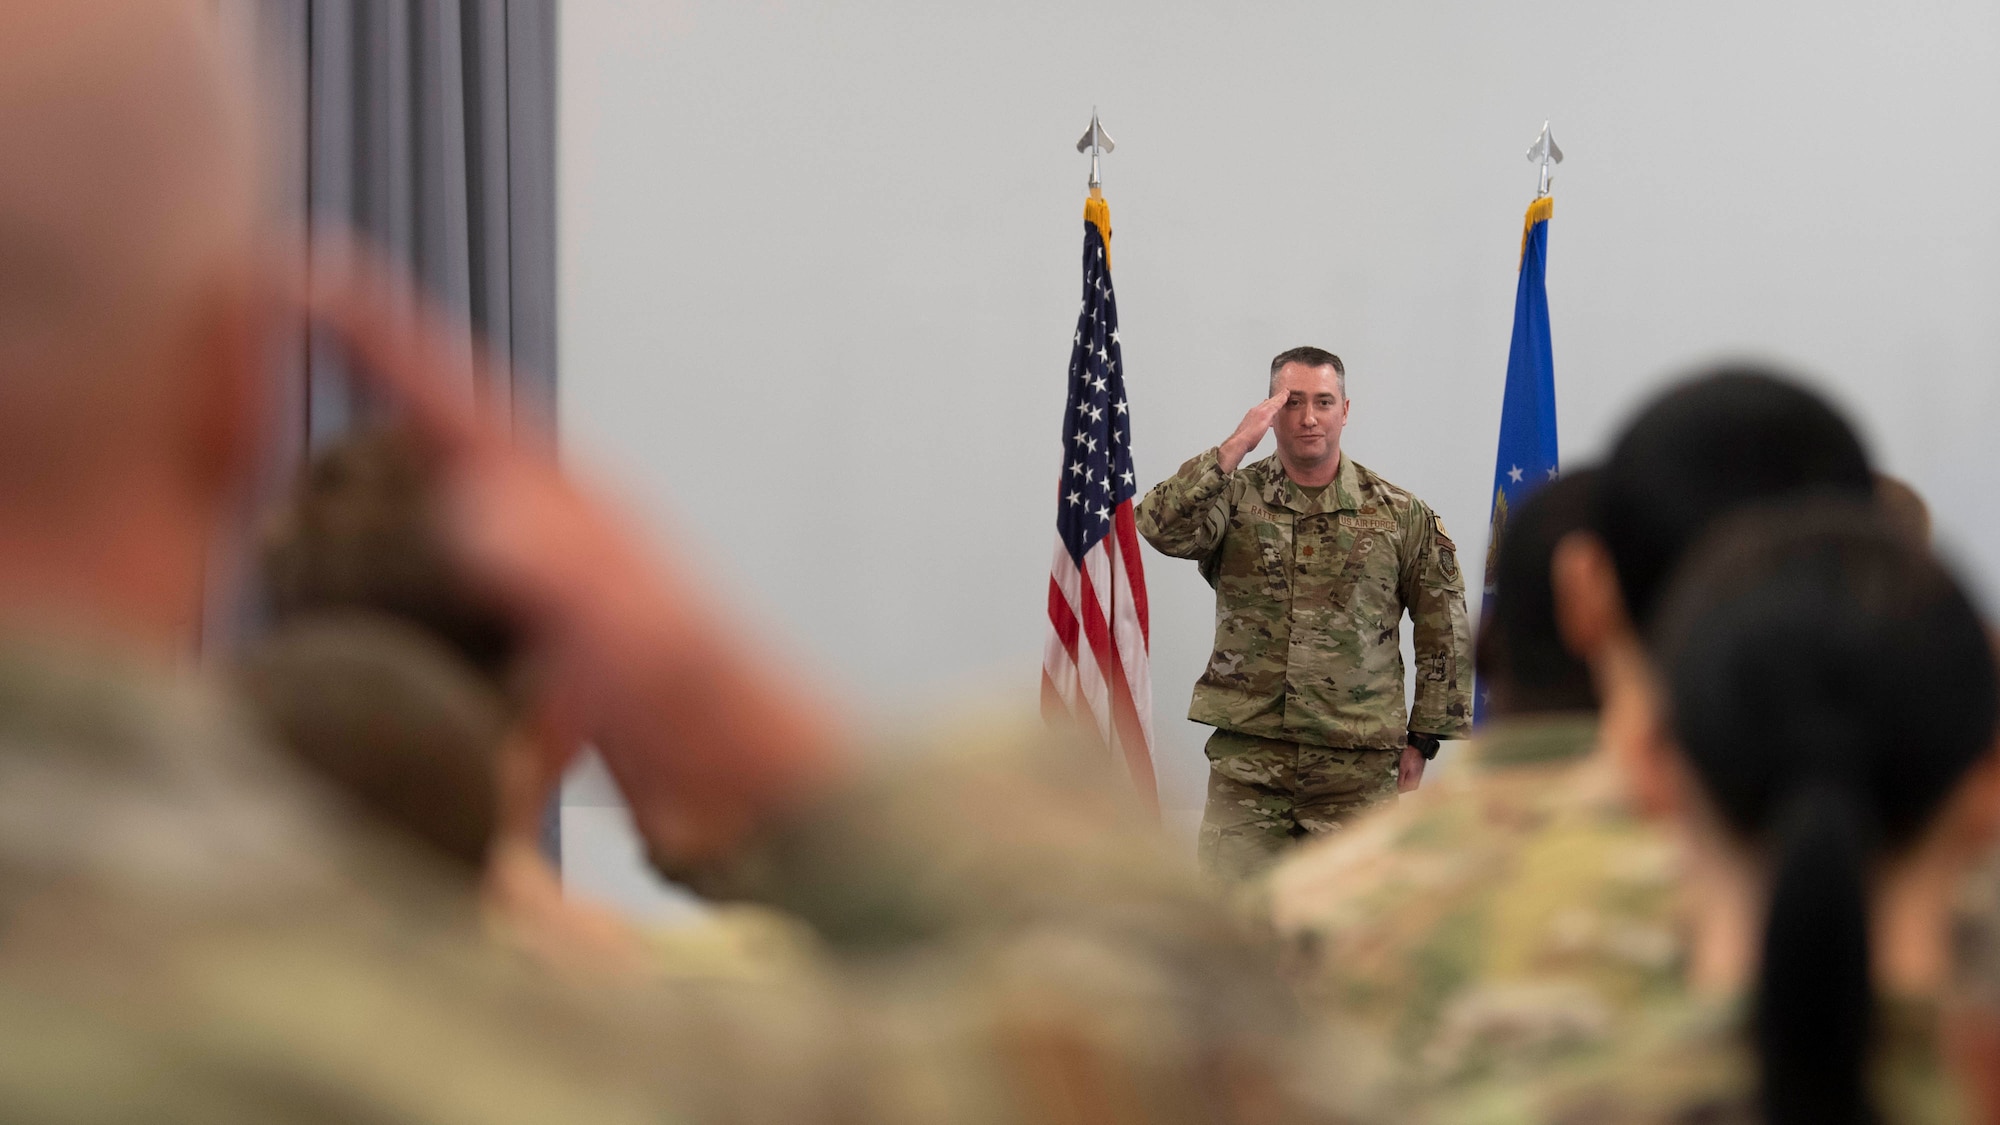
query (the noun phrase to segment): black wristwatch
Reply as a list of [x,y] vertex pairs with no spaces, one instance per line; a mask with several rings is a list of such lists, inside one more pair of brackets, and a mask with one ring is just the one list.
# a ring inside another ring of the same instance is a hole
[[1426,761],[1434,760],[1442,741],[1435,736],[1412,731],[1408,734],[1408,744],[1418,749]]

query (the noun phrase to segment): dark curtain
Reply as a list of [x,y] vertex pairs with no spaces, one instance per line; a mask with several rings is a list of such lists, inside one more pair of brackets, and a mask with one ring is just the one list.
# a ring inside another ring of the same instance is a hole
[[[338,223],[358,229],[404,260],[433,297],[465,315],[473,330],[513,371],[511,385],[467,389],[517,408],[517,418],[545,420],[552,414],[555,367],[554,116],[554,0],[258,0],[257,17],[266,42],[278,55],[293,123],[287,175],[293,205],[313,224]],[[342,434],[372,409],[351,389],[337,350],[316,339],[305,350],[302,390],[287,426],[304,453]]]
[[[218,0],[219,16],[255,38],[262,48],[279,212],[312,228],[356,229],[404,262],[433,298],[464,315],[470,334],[509,366],[507,385],[465,388],[506,408],[522,426],[552,422],[556,363],[555,248],[555,0]],[[276,503],[310,454],[386,408],[356,390],[334,343],[316,332],[278,358],[273,370],[274,438],[256,504]],[[204,652],[224,652],[262,623],[259,600],[219,566],[204,623]],[[245,557],[248,539],[218,545],[218,556]]]
[[[555,0],[218,0],[218,16],[254,36],[263,48],[272,139],[276,144],[278,209],[311,229],[333,225],[358,230],[403,261],[433,298],[464,315],[470,334],[510,367],[507,385],[465,388],[502,406],[524,427],[553,422],[556,363],[555,240]],[[386,407],[356,391],[337,346],[314,334],[280,357],[273,372],[276,436],[257,502],[265,507],[281,498],[307,457]],[[203,629],[203,650],[223,654],[262,624],[261,598],[217,567]],[[219,544],[217,557],[252,558],[254,530],[246,527],[237,542]]]

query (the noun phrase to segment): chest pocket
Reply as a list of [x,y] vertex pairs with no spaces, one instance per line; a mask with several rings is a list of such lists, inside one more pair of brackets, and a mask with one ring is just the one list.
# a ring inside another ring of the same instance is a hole
[[1339,575],[1333,584],[1334,603],[1357,619],[1377,618],[1391,622],[1400,616],[1397,591],[1400,573],[1396,522],[1392,519],[1362,515],[1344,514],[1339,517],[1337,533],[1346,549],[1341,559]]
[[1213,588],[1237,601],[1282,604],[1292,597],[1290,560],[1293,549],[1293,533],[1288,512],[1274,512],[1253,504],[1242,504],[1231,515],[1229,529],[1221,545],[1200,563],[1201,574]]

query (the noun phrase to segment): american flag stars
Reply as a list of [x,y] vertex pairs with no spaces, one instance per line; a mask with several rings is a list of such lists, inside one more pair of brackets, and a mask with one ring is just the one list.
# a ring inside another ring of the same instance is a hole
[[1109,214],[1096,192],[1085,207],[1082,297],[1072,341],[1062,433],[1065,467],[1057,503],[1058,536],[1052,559],[1047,604],[1049,631],[1044,648],[1041,709],[1054,722],[1074,722],[1093,734],[1114,760],[1123,760],[1144,802],[1157,809],[1157,784],[1153,774],[1149,626],[1143,562],[1134,512],[1135,480],[1130,451],[1130,413],[1123,385],[1118,316],[1108,265]]
[[[1122,359],[1115,298],[1100,241],[1089,231],[1084,259],[1083,300],[1074,334],[1064,441],[1072,456],[1067,459],[1068,477],[1083,477],[1084,488],[1066,490],[1058,510],[1059,535],[1077,560],[1105,535],[1119,506],[1133,498],[1136,490],[1129,445],[1129,403],[1122,384]],[[1092,497],[1076,504],[1069,497],[1080,493]]]

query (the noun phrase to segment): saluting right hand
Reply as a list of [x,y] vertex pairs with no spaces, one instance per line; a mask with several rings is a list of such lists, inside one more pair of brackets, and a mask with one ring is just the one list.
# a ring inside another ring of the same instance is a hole
[[1285,404],[1289,392],[1280,391],[1255,406],[1247,413],[1237,428],[1221,445],[1219,451],[1219,467],[1225,473],[1233,472],[1245,456],[1255,449],[1272,426],[1278,413]]

